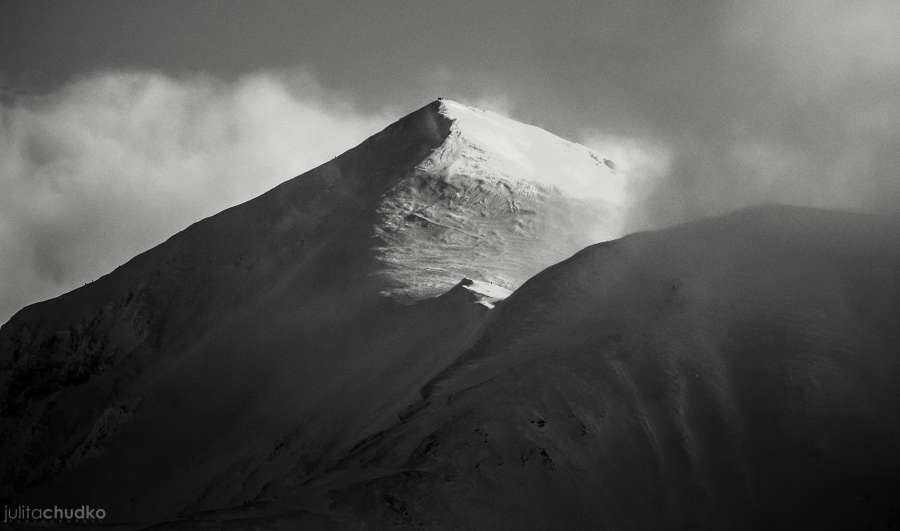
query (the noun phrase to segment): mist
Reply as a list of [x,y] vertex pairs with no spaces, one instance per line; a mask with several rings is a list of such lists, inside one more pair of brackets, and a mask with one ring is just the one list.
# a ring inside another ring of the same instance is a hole
[[[811,1],[789,2],[762,1],[721,3],[692,2],[665,10],[654,3],[640,3],[636,13],[624,9],[609,55],[599,60],[610,64],[598,95],[612,111],[608,121],[597,120],[596,128],[632,138],[632,143],[656,146],[644,160],[656,161],[632,181],[633,207],[628,218],[631,230],[667,225],[759,203],[782,203],[881,213],[895,212],[900,199],[899,154],[900,141],[900,34],[896,31],[900,4],[889,1]],[[624,65],[622,49],[634,50],[638,60]],[[641,45],[634,42],[638,33],[648,40]]]
[[144,71],[98,73],[75,81],[48,95],[13,99],[0,107],[0,272],[0,323],[26,304],[57,295],[91,281],[199,219],[246,200],[345,151],[382,127],[387,117],[356,108],[352,101],[325,92],[310,75],[297,72],[251,74],[231,83],[203,76],[175,77]]

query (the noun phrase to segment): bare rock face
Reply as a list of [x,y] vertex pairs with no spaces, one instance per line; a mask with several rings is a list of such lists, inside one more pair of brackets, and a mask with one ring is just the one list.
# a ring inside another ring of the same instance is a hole
[[[531,275],[593,241],[618,236],[616,177],[595,153],[533,127],[445,100],[433,103],[405,117],[343,155],[252,200],[197,223],[89,285],[20,311],[0,329],[0,495],[4,499],[103,504],[117,520],[153,520],[193,511],[245,503],[281,476],[303,477],[331,465],[354,443],[390,425],[419,395],[419,389],[472,342],[492,306]],[[453,289],[466,276],[473,283]]]

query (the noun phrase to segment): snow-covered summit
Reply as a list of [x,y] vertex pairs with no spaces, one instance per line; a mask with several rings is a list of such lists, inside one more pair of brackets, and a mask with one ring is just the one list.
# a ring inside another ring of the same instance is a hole
[[452,120],[451,133],[445,142],[457,144],[464,153],[453,161],[453,165],[449,170],[455,173],[473,173],[478,176],[492,176],[526,181],[556,188],[567,194],[585,198],[596,198],[613,203],[621,203],[624,198],[624,182],[622,177],[613,171],[614,163],[600,154],[584,146],[559,137],[539,127],[519,122],[497,113],[472,107],[443,98],[439,103],[439,113]]
[[374,231],[377,239],[376,256],[384,266],[383,272],[388,281],[383,293],[400,299],[415,300],[441,294],[466,278],[512,290],[543,268],[565,258],[587,245],[622,236],[622,209],[624,182],[613,170],[613,162],[583,146],[561,138],[535,126],[524,124],[491,111],[481,110],[449,100],[439,100],[404,119],[441,131],[443,136],[408,173],[399,177],[384,195],[378,209],[380,220]]

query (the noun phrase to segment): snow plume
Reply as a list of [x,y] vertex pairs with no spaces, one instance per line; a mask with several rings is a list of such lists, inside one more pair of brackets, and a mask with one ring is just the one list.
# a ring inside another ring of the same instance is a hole
[[347,100],[328,95],[310,76],[302,73],[258,73],[229,83],[199,76],[176,78],[150,72],[101,73],[72,82],[48,96],[22,98],[5,94],[0,109],[0,252],[0,323],[26,304],[53,296],[92,280],[200,218],[246,200],[345,151],[382,127],[394,113],[360,110]]
[[672,153],[666,146],[651,139],[614,135],[596,132],[587,132],[583,136],[582,144],[604,155],[606,162],[615,173],[619,174],[624,185],[624,205],[626,209],[634,208],[641,200],[650,188],[657,185],[670,171]]

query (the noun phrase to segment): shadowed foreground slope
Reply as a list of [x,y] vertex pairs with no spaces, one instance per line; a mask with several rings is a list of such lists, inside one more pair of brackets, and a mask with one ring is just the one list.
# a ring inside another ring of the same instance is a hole
[[[605,529],[882,529],[900,526],[900,422],[900,225],[899,220],[772,206],[593,246],[534,277],[498,307],[477,343],[424,389],[425,398],[413,415],[354,452],[332,476],[320,479],[339,518],[381,526],[454,528]],[[356,482],[346,478],[373,470],[380,471]]]

